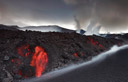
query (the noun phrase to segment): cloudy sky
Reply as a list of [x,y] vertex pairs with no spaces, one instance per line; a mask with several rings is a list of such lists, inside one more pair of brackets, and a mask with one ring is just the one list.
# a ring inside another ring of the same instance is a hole
[[36,25],[34,26],[45,25],[58,25],[66,28],[75,29],[76,25],[75,26],[74,15],[76,18],[80,23],[80,27],[84,29],[86,29],[89,24],[97,24],[102,26],[101,32],[128,32],[128,0],[0,0],[0,23],[3,24],[7,24],[23,26]]

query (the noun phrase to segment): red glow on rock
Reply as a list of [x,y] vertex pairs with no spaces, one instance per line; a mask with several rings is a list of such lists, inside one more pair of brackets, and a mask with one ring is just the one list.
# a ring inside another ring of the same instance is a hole
[[17,50],[18,54],[22,56],[23,57],[28,57],[29,53],[30,55],[29,51],[30,53],[29,46],[30,45],[24,45],[22,46],[17,48]]
[[35,75],[36,77],[40,77],[45,68],[46,64],[47,66],[48,60],[47,54],[44,50],[44,49],[38,46],[36,46],[35,49],[35,53],[33,54],[32,61],[31,60],[30,66],[35,67],[36,74]]
[[15,62],[13,58],[11,61],[13,64]]
[[78,54],[76,53],[74,53],[74,55],[77,59],[78,58]]
[[[47,54],[44,50],[44,49],[38,46],[35,47],[34,53],[33,54],[31,50],[30,52],[30,47],[27,43],[27,45],[23,45],[17,48],[17,53],[21,56],[23,56],[21,57],[26,59],[30,56],[32,56],[32,60],[30,62],[30,66],[34,67],[35,69],[35,75],[36,77],[40,77],[42,73],[42,71],[43,73],[48,62],[48,59]],[[25,72],[24,74],[24,70],[20,69],[18,73],[20,75],[24,77],[25,78],[29,77],[29,75],[33,75],[32,72],[33,74],[32,69],[30,69],[28,70],[29,74],[28,76]],[[11,62],[16,64],[18,66],[23,63],[21,62],[23,61],[19,61],[21,60],[14,58],[16,59],[12,59]]]
[[22,74],[21,69],[20,71],[19,69],[18,73],[21,77]]
[[28,76],[23,74],[21,70],[19,70],[18,73],[19,75],[24,77],[25,78],[29,77]]
[[88,37],[88,38],[93,45],[94,46],[99,46],[101,48],[105,48],[98,42],[93,40],[92,38]]
[[99,47],[104,48],[100,43],[99,46]]
[[12,59],[11,62],[16,64],[18,67],[21,63],[20,59],[16,58],[14,59]]
[[96,43],[93,39],[88,37],[88,38],[93,45],[94,45],[95,47]]

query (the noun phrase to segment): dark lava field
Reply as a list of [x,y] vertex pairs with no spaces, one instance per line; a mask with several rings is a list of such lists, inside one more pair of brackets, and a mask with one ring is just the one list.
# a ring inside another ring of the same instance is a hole
[[127,43],[126,39],[127,35],[118,35],[121,39],[117,39],[113,38],[117,35],[114,35],[113,36],[109,38],[109,37],[106,38],[98,36],[92,35],[94,36],[87,36],[78,34],[74,32],[70,33],[49,32],[44,33],[40,32],[32,31],[9,30],[4,29],[0,29],[0,82],[20,82],[20,80],[29,78],[34,77],[39,77],[43,74],[54,70],[56,69],[60,69],[63,67],[65,67],[71,64],[77,64],[83,62],[85,62],[89,60],[93,57],[97,55],[102,52],[109,50],[113,45],[117,45],[119,46],[125,43]]

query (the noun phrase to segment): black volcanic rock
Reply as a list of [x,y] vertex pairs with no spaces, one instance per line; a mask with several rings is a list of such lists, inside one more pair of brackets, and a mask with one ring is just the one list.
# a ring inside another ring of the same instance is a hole
[[[107,50],[114,45],[119,44],[120,44],[124,41],[120,40],[118,40],[111,38],[104,38],[96,36],[86,36],[75,33],[66,33],[50,32],[44,33],[40,32],[28,31],[18,31],[4,30],[0,30],[0,72],[0,82],[4,80],[6,79],[4,78],[9,78],[13,77],[13,80],[24,79],[26,78],[35,76],[35,67],[34,69],[31,65],[30,67],[30,63],[32,59],[32,53],[34,53],[34,48],[37,46],[39,46],[43,48],[47,54],[48,58],[48,62],[45,69],[43,73],[46,73],[53,70],[57,68],[63,67],[70,64],[75,63],[83,62],[88,60],[102,52]],[[29,50],[28,48],[24,48],[26,49],[24,53],[28,52],[29,51],[30,52],[28,56],[29,57],[22,57],[22,56],[18,54],[17,49],[23,46],[26,46],[29,45]],[[11,74],[10,75],[10,76],[7,75]]]

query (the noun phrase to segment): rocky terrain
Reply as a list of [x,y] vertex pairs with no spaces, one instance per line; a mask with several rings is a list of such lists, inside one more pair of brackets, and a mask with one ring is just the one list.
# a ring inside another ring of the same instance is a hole
[[44,33],[42,32],[30,31],[10,30],[4,29],[0,29],[0,82],[17,82],[21,80],[22,79],[24,79],[32,77],[40,77],[42,73],[43,74],[56,69],[57,68],[59,68],[67,66],[70,64],[79,64],[77,63],[88,61],[88,60],[102,52],[107,50],[114,45],[119,45],[119,46],[124,42],[123,39],[107,38],[105,38],[97,36],[87,36],[78,34],[74,32],[70,33],[49,32]]

